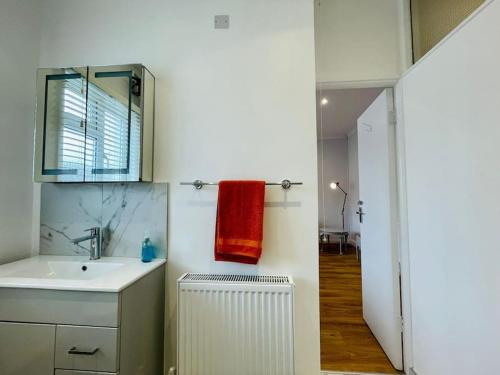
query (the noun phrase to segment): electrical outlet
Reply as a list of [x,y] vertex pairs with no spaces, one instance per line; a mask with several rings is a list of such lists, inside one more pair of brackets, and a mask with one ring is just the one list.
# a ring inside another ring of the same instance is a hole
[[214,19],[214,23],[215,29],[229,29],[229,24],[230,22],[229,15],[215,15]]

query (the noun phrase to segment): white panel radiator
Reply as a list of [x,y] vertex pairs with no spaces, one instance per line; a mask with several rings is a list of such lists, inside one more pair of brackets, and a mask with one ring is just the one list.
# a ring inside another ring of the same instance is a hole
[[178,281],[178,375],[294,375],[294,284],[290,277],[282,276],[247,276],[196,274],[185,274]]

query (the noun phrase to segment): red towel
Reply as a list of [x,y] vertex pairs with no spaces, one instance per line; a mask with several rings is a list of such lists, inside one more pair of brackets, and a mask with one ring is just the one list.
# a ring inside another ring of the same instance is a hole
[[253,264],[257,264],[262,251],[265,181],[221,181],[219,184],[215,239],[215,261],[226,261]]

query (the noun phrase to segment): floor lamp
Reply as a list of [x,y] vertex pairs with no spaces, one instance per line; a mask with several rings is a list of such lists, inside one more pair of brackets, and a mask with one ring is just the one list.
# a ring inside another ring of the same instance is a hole
[[330,188],[333,190],[340,189],[344,195],[344,197],[342,209],[342,230],[345,231],[345,217],[344,215],[346,202],[347,196],[347,192],[344,190],[342,188],[339,183],[340,182],[333,182],[330,184]]

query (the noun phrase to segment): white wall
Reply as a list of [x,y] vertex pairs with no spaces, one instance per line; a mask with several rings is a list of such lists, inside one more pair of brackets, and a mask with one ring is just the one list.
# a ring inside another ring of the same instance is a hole
[[359,176],[358,153],[358,144],[357,129],[354,129],[348,136],[348,198],[346,211],[348,216],[346,216],[349,230],[351,233],[355,232],[360,233],[360,228],[359,217],[355,214],[358,208],[359,194]]
[[[313,3],[309,0],[209,0],[149,0],[138,2],[134,0],[79,1],[75,0],[47,0],[44,6],[44,25],[42,35],[41,66],[57,66],[143,62],[156,74],[155,181],[169,181],[169,294],[170,366],[175,350],[175,280],[182,273],[188,271],[231,273],[283,273],[293,275],[297,285],[296,318],[297,375],[317,374],[319,370],[319,332],[317,222],[317,171],[316,162],[314,48]],[[214,223],[217,192],[213,186],[197,191],[178,183],[197,179],[258,178],[273,181],[288,178],[305,183],[285,194],[280,188],[269,187],[266,192],[264,253],[258,266],[213,262]],[[213,30],[214,14],[230,14],[232,27],[228,30]]]
[[315,0],[316,38],[317,82],[325,83],[329,82],[393,80],[397,80],[403,72],[411,63],[411,45],[408,0]]
[[31,255],[32,244],[32,199],[33,193],[32,168],[35,90],[35,72],[39,51],[39,18],[40,8],[37,0],[1,0],[0,5],[0,264]]
[[500,325],[497,320],[500,315],[500,253],[498,249],[500,220],[500,176],[499,171],[500,149],[500,74],[499,27],[500,1],[495,0],[418,64],[404,78],[397,89],[402,90],[407,169],[409,240],[410,253],[414,368],[419,375],[489,374],[498,372]]
[[[319,196],[319,211],[318,213],[319,225],[337,229],[342,229],[342,216],[341,214],[344,195],[340,189],[332,190],[329,186],[331,182],[339,182],[341,187],[347,192],[348,182],[348,159],[347,138],[340,138],[336,139],[326,139],[318,141],[318,166],[319,184],[318,188]],[[348,229],[347,215],[346,217],[346,229]]]

